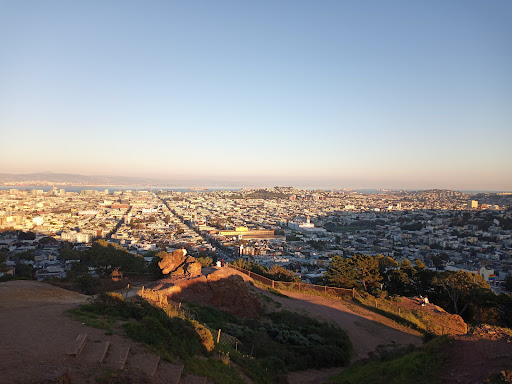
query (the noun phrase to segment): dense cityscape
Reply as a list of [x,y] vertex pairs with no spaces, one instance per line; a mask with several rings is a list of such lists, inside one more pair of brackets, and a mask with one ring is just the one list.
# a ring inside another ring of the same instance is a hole
[[[90,189],[71,192],[61,189],[11,189],[0,192],[0,247],[6,254],[2,274],[14,274],[17,264],[32,264],[38,281],[53,277],[65,277],[72,261],[59,257],[62,249],[87,250],[95,240],[102,239],[120,246],[132,253],[143,256],[151,251],[185,249],[191,254],[229,261],[239,258],[249,259],[266,266],[281,265],[296,273],[305,282],[315,282],[325,271],[333,256],[351,257],[356,254],[389,256],[396,260],[422,261],[428,268],[440,270],[462,270],[479,273],[497,293],[507,274],[511,273],[512,251],[512,194],[502,193],[470,194],[449,190],[407,191],[377,191],[373,193],[361,193],[349,190],[309,191],[286,187],[215,191],[202,190],[176,191]],[[18,257],[28,252],[30,257]]]

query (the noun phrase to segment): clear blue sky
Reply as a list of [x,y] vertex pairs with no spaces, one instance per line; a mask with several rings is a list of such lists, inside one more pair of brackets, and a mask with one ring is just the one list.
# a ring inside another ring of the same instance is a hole
[[0,173],[56,172],[197,179],[206,178],[245,184],[338,187],[433,188],[512,190],[512,0],[372,1],[283,1],[192,1],[32,1],[0,1]]

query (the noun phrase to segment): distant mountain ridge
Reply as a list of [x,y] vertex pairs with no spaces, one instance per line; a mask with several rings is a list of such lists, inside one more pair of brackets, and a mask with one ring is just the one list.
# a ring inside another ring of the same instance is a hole
[[[92,176],[76,174],[41,172],[43,173],[15,174],[0,173],[0,185],[5,186],[43,186],[47,185],[64,186],[135,186],[180,186],[184,185],[191,186],[204,186],[206,181],[192,180],[170,180],[142,177],[115,176],[109,175]],[[219,184],[214,182],[208,181],[214,184]]]

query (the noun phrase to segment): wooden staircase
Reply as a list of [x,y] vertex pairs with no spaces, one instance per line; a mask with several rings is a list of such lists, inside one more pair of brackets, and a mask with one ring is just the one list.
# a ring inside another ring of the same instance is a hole
[[159,384],[207,384],[207,378],[189,374],[183,375],[183,364],[173,364],[161,360],[159,356],[151,353],[134,351],[130,347],[102,340],[90,341],[87,334],[80,334],[70,345],[67,353],[69,365],[68,373],[73,384],[81,384],[82,382],[95,383],[95,379],[88,375],[87,379],[83,378],[83,372],[89,371],[94,372],[93,376],[100,377],[107,375],[114,376],[119,380],[130,383]]

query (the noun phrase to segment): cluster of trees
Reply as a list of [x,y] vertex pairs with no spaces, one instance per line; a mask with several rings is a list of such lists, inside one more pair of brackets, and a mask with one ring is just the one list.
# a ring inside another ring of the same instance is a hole
[[300,282],[300,278],[296,276],[294,272],[287,269],[281,266],[275,265],[269,268],[253,262],[242,259],[236,259],[232,264],[233,266],[247,270],[276,281],[295,282]]
[[489,284],[479,275],[460,270],[456,271],[445,271],[441,272],[429,270],[421,260],[416,260],[414,264],[407,260],[399,262],[390,257],[357,254],[350,258],[338,256],[334,257],[320,283],[330,286],[360,289],[372,294],[383,294],[409,296],[427,296],[435,303],[451,313],[460,314],[467,322],[499,324],[512,327],[512,296],[508,294],[495,295],[491,290]]
[[95,269],[99,276],[108,276],[116,269],[126,276],[137,276],[151,274],[153,265],[147,265],[143,257],[139,255],[131,254],[119,245],[109,243],[105,240],[101,239],[94,242],[89,250],[84,251],[62,248],[59,256],[61,260],[77,260],[77,262],[72,263],[71,268],[67,275],[70,281],[78,284],[81,292],[88,294],[96,293],[96,289],[99,283],[99,279],[92,276],[89,272],[90,268]]
[[67,260],[80,260],[82,264],[88,267],[92,267],[96,269],[100,275],[107,275],[117,268],[125,274],[143,274],[147,272],[145,261],[142,256],[132,254],[127,251],[120,245],[109,243],[105,240],[101,239],[96,241],[92,244],[91,248],[85,251],[78,251],[70,249],[60,249],[60,258]]

